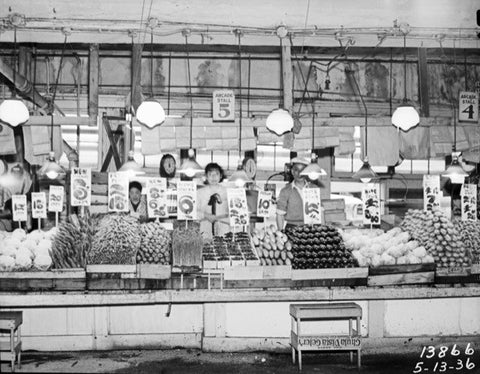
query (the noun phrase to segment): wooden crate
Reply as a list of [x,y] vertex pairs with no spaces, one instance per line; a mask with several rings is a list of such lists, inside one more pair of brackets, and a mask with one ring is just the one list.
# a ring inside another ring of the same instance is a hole
[[43,271],[15,272],[0,272],[0,291],[71,291],[86,290],[86,274],[84,269],[59,269],[61,270]]
[[429,263],[427,264],[416,264],[394,265],[385,265],[377,267],[371,267],[369,270],[368,285],[371,286],[397,285],[410,284],[424,284],[433,283],[435,278],[435,263]]
[[294,281],[294,285],[298,287],[321,287],[344,286],[364,286],[367,284],[368,268],[364,267],[360,267],[358,268],[337,268],[315,269],[296,269],[292,270],[292,280]]
[[[435,273],[435,283],[444,284],[463,283],[480,283],[480,273],[472,273],[472,267],[458,267],[456,268],[438,268]],[[473,270],[476,271],[476,269]]]

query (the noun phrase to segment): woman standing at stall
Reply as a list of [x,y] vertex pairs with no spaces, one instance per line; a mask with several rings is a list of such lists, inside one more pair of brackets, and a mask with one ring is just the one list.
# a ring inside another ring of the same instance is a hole
[[227,191],[225,187],[220,184],[225,177],[223,169],[216,163],[209,163],[205,169],[205,176],[206,178],[205,187],[198,189],[197,196],[198,217],[200,221],[200,231],[205,238],[209,238],[216,235],[223,235],[230,230],[228,214]]

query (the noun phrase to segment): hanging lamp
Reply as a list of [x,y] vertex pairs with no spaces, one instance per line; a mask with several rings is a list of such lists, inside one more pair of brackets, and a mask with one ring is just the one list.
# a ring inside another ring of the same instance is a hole
[[316,180],[323,176],[327,176],[326,171],[319,166],[318,161],[318,156],[314,152],[315,146],[314,148],[315,130],[315,108],[312,102],[312,135],[311,133],[312,138],[311,159],[311,163],[304,168],[300,174],[300,175],[305,176],[312,180]]
[[189,113],[190,125],[190,147],[188,151],[188,157],[184,159],[178,171],[181,174],[183,174],[192,179],[196,174],[203,172],[204,170],[198,163],[195,158],[195,152],[192,146],[193,136],[193,102],[191,81],[190,66],[189,50],[188,45],[188,37],[190,34],[190,30],[187,29],[182,31],[182,34],[185,38],[185,47],[187,62],[188,91],[189,96],[190,100],[190,109]]
[[[266,120],[266,128],[277,135],[280,136],[292,130],[294,126],[294,121],[292,116],[288,110],[284,109],[283,94],[284,90],[283,79],[283,72],[281,71],[282,78],[281,81],[282,98],[280,107],[271,111]],[[280,46],[282,50],[282,41],[288,34],[288,29],[282,25],[277,28],[276,33],[280,40]]]
[[148,99],[143,101],[138,107],[136,111],[136,118],[138,122],[150,129],[162,124],[165,120],[166,117],[165,112],[162,106],[158,101],[154,99],[153,84],[153,30],[158,22],[155,18],[151,18],[149,22],[151,29],[151,37],[150,50],[151,54],[150,59],[150,79],[151,97]]
[[17,42],[16,35],[17,29],[14,25],[14,51],[13,74],[13,82],[12,97],[3,101],[0,105],[0,122],[4,123],[12,127],[16,127],[19,125],[23,124],[29,120],[29,111],[24,102],[16,98],[16,77],[17,73],[16,69],[17,63],[17,50],[16,46]]
[[392,116],[392,125],[404,131],[407,131],[419,124],[420,120],[419,114],[412,104],[411,105],[407,99],[407,90],[406,85],[407,81],[406,74],[407,67],[406,60],[406,32],[404,32],[404,96],[403,101],[401,105],[395,110]]
[[[131,177],[133,176],[145,174],[145,172],[139,164],[135,161],[134,156],[134,136],[135,138],[133,126],[132,116],[131,112],[133,111],[133,101],[132,94],[130,94],[130,113],[127,113],[126,118],[129,126],[130,132],[130,139],[129,150],[126,162],[120,167],[118,171],[122,172],[126,172]],[[131,84],[132,92],[133,94],[133,67],[132,65],[131,80]],[[133,36],[132,34],[132,54],[133,52]]]
[[452,152],[451,154],[452,160],[450,164],[447,168],[441,175],[444,177],[449,178],[452,184],[463,184],[466,178],[469,174],[464,170],[460,164],[459,159],[461,152],[456,152],[456,129],[457,125],[456,110],[455,105],[453,105],[453,110],[454,132],[454,137],[452,147]]
[[63,67],[63,62],[66,46],[68,34],[65,31],[64,35],[65,35],[63,47],[56,79],[53,94],[51,100],[49,104],[50,108],[49,113],[51,126],[50,133],[50,143],[51,147],[48,158],[42,166],[37,173],[40,176],[45,176],[50,179],[55,179],[64,177],[66,173],[62,166],[58,164],[55,158],[55,153],[53,149],[54,116],[55,105],[55,100],[60,77],[61,71]]
[[247,175],[243,167],[241,150],[242,144],[242,87],[241,59],[241,37],[242,35],[240,30],[237,30],[238,44],[238,56],[239,66],[238,70],[239,74],[239,146],[238,144],[239,152],[238,163],[237,170],[230,176],[229,181],[234,183],[238,187],[243,187],[247,183],[252,182],[251,178]]

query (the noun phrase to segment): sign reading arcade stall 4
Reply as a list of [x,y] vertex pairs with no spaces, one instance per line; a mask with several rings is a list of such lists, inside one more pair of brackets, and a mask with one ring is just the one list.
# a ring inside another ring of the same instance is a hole
[[459,118],[458,116],[459,121],[478,122],[478,114],[479,110],[478,105],[478,92],[473,92],[461,91],[459,94]]
[[212,102],[213,110],[213,121],[224,122],[229,122],[235,120],[235,96],[233,90],[217,90],[213,92],[213,104]]

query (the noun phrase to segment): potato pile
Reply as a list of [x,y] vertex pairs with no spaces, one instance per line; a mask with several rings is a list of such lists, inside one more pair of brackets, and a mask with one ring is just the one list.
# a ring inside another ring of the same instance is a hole
[[402,229],[408,232],[413,239],[421,243],[433,257],[438,267],[455,267],[468,266],[469,262],[459,231],[445,215],[444,213],[437,209],[431,211],[415,210],[409,209],[407,212],[401,225]]
[[252,241],[255,247],[256,252],[260,260],[261,265],[291,265],[293,257],[292,248],[292,244],[288,239],[287,235],[277,230],[275,225],[272,225],[267,228],[255,229],[252,233]]
[[99,221],[98,230],[95,234],[91,249],[87,255],[87,264],[135,264],[136,254],[140,246],[141,239],[140,232],[140,226],[137,219],[127,214],[110,214],[105,216]]
[[164,228],[159,222],[152,222],[148,223],[140,224],[141,240],[141,245],[139,251],[137,252],[136,259],[138,264],[158,264],[167,265],[171,263],[171,233]]

